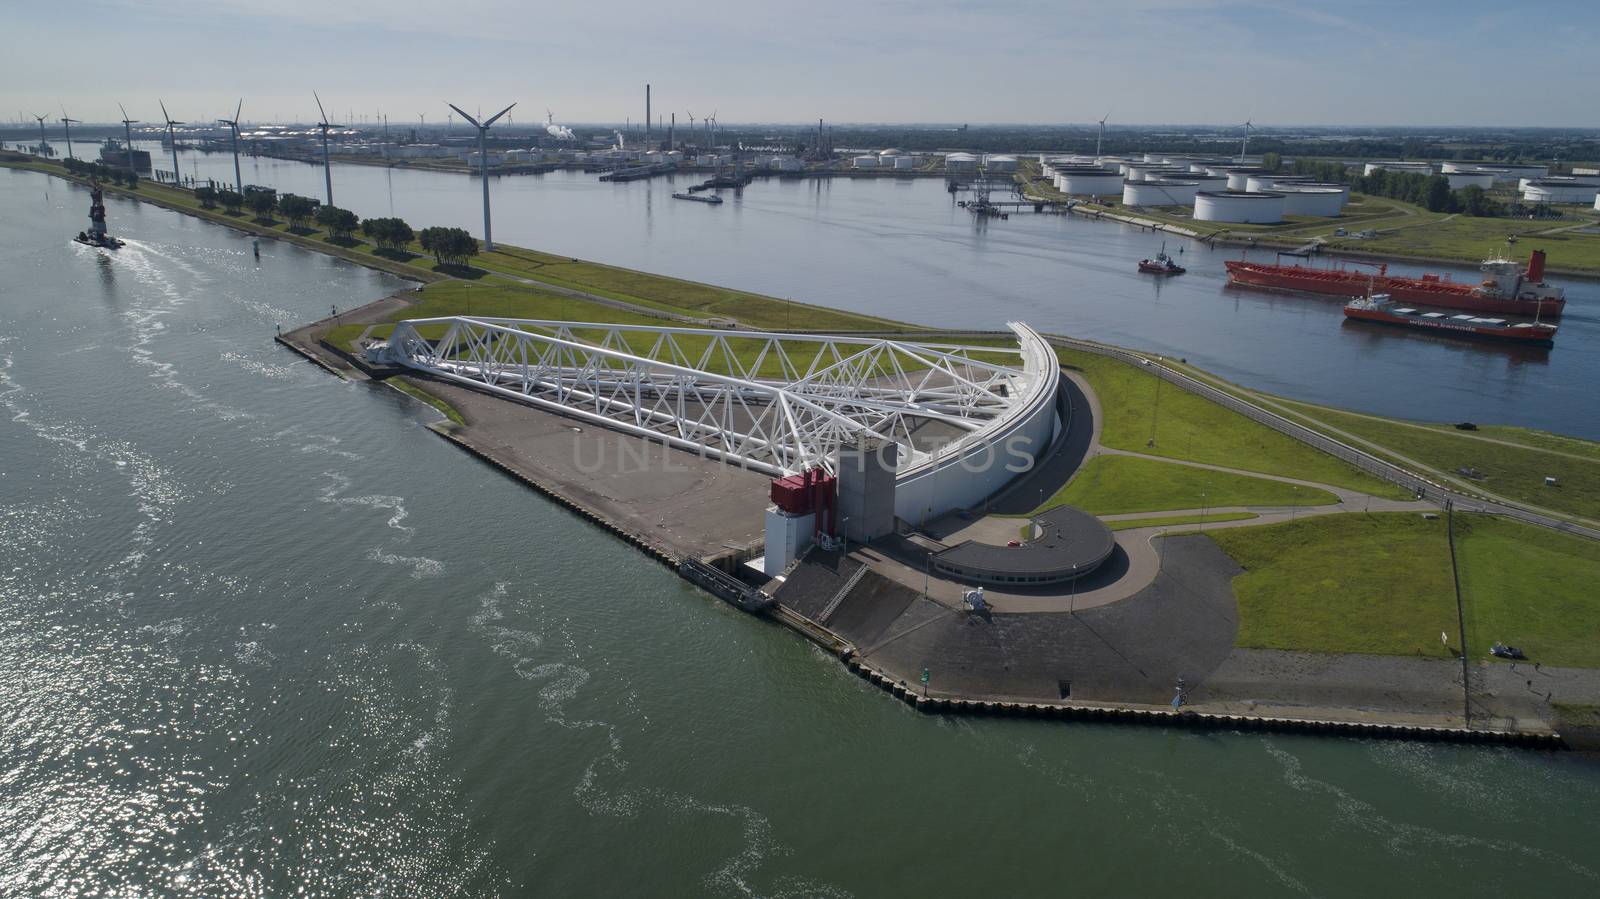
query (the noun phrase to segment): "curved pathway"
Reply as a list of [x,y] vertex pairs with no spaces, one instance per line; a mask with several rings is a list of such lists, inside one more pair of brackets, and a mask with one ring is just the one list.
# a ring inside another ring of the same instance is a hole
[[[1171,533],[1276,524],[1305,516],[1365,512],[1437,512],[1437,505],[1423,501],[1398,501],[1314,481],[1110,448],[1100,444],[1104,418],[1098,397],[1082,374],[1063,369],[1082,401],[1073,405],[1066,431],[1056,449],[1086,440],[1079,465],[1097,455],[1119,455],[1274,481],[1324,491],[1339,498],[1336,503],[1304,506],[1208,506],[1206,513],[1249,512],[1257,517],[1232,521],[1131,528],[1114,533],[1118,550],[1102,569],[1062,591],[1058,586],[1047,592],[1009,592],[986,587],[985,599],[999,613],[1051,613],[1104,606],[1135,596],[1153,584],[1162,571],[1162,551],[1155,541]],[[904,552],[865,547],[854,554],[877,573],[925,593],[928,599],[950,608],[962,608],[964,585],[936,578],[905,559],[923,550],[900,547]],[[968,522],[952,514],[930,524],[925,533],[946,544],[966,540],[995,543],[1017,538],[1026,522],[1016,517],[989,515]],[[1172,509],[1099,516],[1108,521],[1202,514],[1200,509]],[[1026,483],[1007,492],[1012,497],[1038,488]]]

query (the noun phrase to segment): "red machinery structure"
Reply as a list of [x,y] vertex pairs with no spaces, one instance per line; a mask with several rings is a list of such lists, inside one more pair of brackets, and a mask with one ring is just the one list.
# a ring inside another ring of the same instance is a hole
[[772,480],[770,494],[771,501],[780,509],[792,515],[816,514],[814,532],[835,536],[837,499],[837,479],[820,468],[813,468],[799,473]]

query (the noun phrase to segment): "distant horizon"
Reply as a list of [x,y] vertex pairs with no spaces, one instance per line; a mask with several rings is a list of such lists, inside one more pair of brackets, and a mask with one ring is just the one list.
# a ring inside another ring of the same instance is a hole
[[[1600,125],[1427,124],[1297,123],[1251,125],[1256,135],[1285,132],[1358,130],[1394,132],[1429,131],[1544,131],[1594,133],[1600,141]],[[1051,128],[1092,131],[1098,128],[1098,122],[1054,122],[824,121],[825,128],[896,128],[955,131],[965,125],[970,129]],[[1121,130],[1183,129],[1216,131],[1223,134],[1240,133],[1243,123],[1107,123],[1107,136]],[[773,127],[814,129],[817,121],[725,121],[718,122],[719,130]],[[240,120],[241,129],[260,126],[315,127],[316,119],[252,119],[245,117]],[[605,121],[564,120],[556,117],[557,124],[583,128],[614,128],[628,123],[623,120]],[[342,129],[372,130],[384,128],[382,121],[346,122],[330,119],[330,125]],[[121,119],[101,121],[74,119],[73,126],[81,128],[122,127]],[[178,130],[217,130],[222,124],[209,124],[210,118],[184,122]],[[458,119],[450,126],[444,120],[427,122],[422,126],[430,130],[451,127],[470,132],[471,127]],[[497,123],[490,133],[525,127],[534,128],[542,125],[542,118],[537,122]],[[24,128],[38,130],[36,121],[18,122],[14,117],[0,124],[0,128]],[[137,120],[135,131],[147,131],[161,127],[160,121]],[[390,129],[418,127],[415,120],[389,119]],[[45,120],[46,129],[61,129],[60,115]],[[688,122],[680,119],[675,126],[680,130],[688,130]],[[643,128],[642,120],[632,120],[632,127]]]
[[1129,0],[1113,9],[1080,0],[883,0],[874,4],[816,0],[802,14],[773,0],[706,0],[690,14],[646,0],[615,0],[604,9],[511,0],[457,0],[447,15],[425,0],[389,0],[382,7],[303,0],[85,0],[69,6],[26,4],[10,8],[0,42],[10,77],[0,85],[0,112],[116,122],[119,99],[135,119],[159,120],[158,97],[178,120],[229,116],[242,94],[246,120],[306,123],[318,118],[312,92],[319,91],[332,119],[388,112],[391,122],[444,119],[449,101],[471,111],[520,100],[517,118],[603,124],[644,119],[644,84],[654,85],[652,111],[776,126],[826,120],[854,125],[1020,125],[1057,118],[1126,127],[1160,126],[1161,119],[1303,128],[1588,128],[1600,126],[1600,80],[1592,77],[1600,30],[1590,2],[1542,0],[1512,8],[1489,0],[1347,1],[1335,8],[1305,0]]

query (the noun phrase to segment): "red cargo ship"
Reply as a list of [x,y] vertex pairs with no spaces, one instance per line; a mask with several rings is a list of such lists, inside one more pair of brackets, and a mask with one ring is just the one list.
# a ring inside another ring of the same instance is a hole
[[1240,260],[1226,262],[1231,284],[1357,297],[1372,293],[1385,293],[1398,301],[1473,312],[1526,316],[1542,319],[1560,317],[1565,306],[1564,289],[1544,284],[1545,252],[1534,250],[1526,269],[1511,260],[1488,260],[1479,267],[1486,276],[1478,286],[1450,280],[1448,276],[1426,274],[1418,278],[1387,275],[1387,265],[1378,265],[1376,273],[1344,268],[1315,268],[1307,266],[1257,263]]
[[1343,309],[1347,318],[1401,326],[1454,336],[1483,338],[1520,343],[1526,345],[1551,346],[1558,329],[1555,325],[1539,322],[1511,322],[1504,319],[1423,310],[1399,305],[1388,296],[1379,294],[1351,301]]

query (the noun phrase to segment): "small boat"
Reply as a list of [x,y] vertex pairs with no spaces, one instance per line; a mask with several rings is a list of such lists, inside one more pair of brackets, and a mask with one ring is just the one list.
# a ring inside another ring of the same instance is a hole
[[1138,266],[1139,272],[1160,275],[1177,275],[1185,273],[1186,269],[1175,262],[1165,251],[1165,242],[1161,250],[1154,259],[1144,259],[1139,262]]
[[107,231],[105,223],[105,210],[102,190],[97,182],[91,182],[91,206],[89,216],[91,220],[91,227],[86,231],[80,231],[73,239],[77,242],[88,246],[106,249],[118,249],[126,245],[123,241],[110,235]]
[[674,199],[687,200],[710,204],[719,204],[723,203],[723,199],[719,196],[712,194],[705,194],[703,195],[695,193],[676,192],[671,195]]
[[1482,338],[1540,346],[1552,346],[1558,327],[1544,322],[1515,322],[1501,318],[1476,316],[1466,313],[1451,314],[1443,311],[1432,311],[1397,305],[1388,294],[1376,294],[1347,303],[1344,309],[1346,318],[1400,326],[1453,336]]

